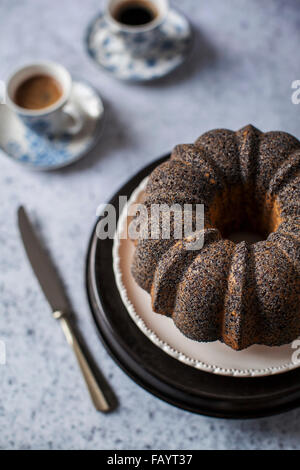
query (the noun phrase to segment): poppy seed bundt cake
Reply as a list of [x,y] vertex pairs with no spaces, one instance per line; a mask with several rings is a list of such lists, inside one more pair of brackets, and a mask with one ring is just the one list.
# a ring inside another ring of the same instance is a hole
[[[187,250],[183,240],[174,239],[171,226],[171,239],[148,239],[141,237],[137,243],[132,268],[133,277],[142,288],[151,294],[154,311],[160,314],[170,316],[180,331],[190,339],[201,342],[221,341],[236,350],[242,350],[254,344],[277,346],[289,343],[300,336],[300,143],[295,137],[283,132],[262,133],[251,125],[236,132],[225,130],[213,130],[203,135],[192,145],[180,145],[175,148],[169,160],[156,168],[150,176],[145,193],[145,204],[149,209],[151,204],[204,204],[204,245],[201,250],[191,251]],[[227,238],[231,232],[250,229],[261,234],[265,240],[254,244],[247,242],[235,243]],[[141,231],[149,229],[141,225]]]

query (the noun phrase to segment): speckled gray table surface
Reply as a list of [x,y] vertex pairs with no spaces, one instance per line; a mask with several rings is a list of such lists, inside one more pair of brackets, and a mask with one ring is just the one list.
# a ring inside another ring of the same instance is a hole
[[[300,137],[300,107],[291,103],[291,82],[299,78],[300,9],[297,0],[248,0],[172,1],[192,20],[196,33],[196,44],[192,55],[186,65],[169,77],[152,84],[135,86],[117,82],[101,71],[85,53],[83,39],[88,22],[100,11],[104,3],[99,0],[74,1],[0,0],[0,80],[18,65],[36,59],[53,59],[66,65],[74,75],[87,79],[99,89],[105,102],[107,114],[106,130],[96,149],[83,160],[68,169],[47,174],[31,172],[12,162],[1,151],[0,194],[0,339],[6,343],[8,362],[0,367],[0,449],[248,449],[299,448],[300,424],[300,409],[280,416],[252,421],[224,421],[193,415],[175,408],[150,395],[134,383],[115,365],[99,342],[90,314],[84,287],[84,268],[86,251],[98,204],[104,202],[135,172],[180,142],[189,142],[208,129],[220,127],[237,129],[250,122],[263,130],[285,130]],[[20,202],[27,207],[34,221],[38,223],[43,236],[64,279],[84,336],[121,402],[118,411],[106,417],[94,411],[73,356],[57,324],[52,320],[49,309],[26,260],[16,226],[16,211]]]

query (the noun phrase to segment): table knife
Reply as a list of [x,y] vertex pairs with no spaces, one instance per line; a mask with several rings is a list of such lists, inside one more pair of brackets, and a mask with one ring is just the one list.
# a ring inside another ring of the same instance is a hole
[[50,305],[53,313],[53,317],[59,321],[66,338],[73,350],[86,383],[89,392],[94,405],[98,411],[106,412],[110,411],[110,405],[108,400],[98,381],[86,354],[83,349],[79,341],[74,327],[70,318],[71,309],[70,304],[61,281],[48,255],[37,236],[24,208],[20,207],[18,210],[18,223],[22,239],[28,258],[44,294]]

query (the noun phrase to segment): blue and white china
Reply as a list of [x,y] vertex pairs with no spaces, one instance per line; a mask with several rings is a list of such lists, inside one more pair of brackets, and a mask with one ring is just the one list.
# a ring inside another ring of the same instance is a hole
[[139,25],[130,25],[124,24],[116,20],[114,13],[118,8],[127,3],[127,0],[108,0],[107,7],[104,15],[112,31],[119,43],[120,47],[126,50],[130,50],[131,55],[136,56],[147,56],[152,49],[161,38],[161,29],[160,27],[166,18],[169,10],[169,4],[168,0],[147,0],[153,7],[153,11],[157,12],[155,17],[150,23]]
[[88,30],[86,38],[87,49],[90,56],[107,71],[117,78],[125,81],[138,82],[148,81],[160,78],[170,73],[184,62],[191,48],[192,42],[192,29],[187,19],[180,13],[173,9],[169,9],[164,17],[153,29],[142,31],[129,32],[124,30],[116,30],[106,13],[102,14],[93,21]]
[[[72,88],[72,79],[68,71],[62,65],[47,61],[24,66],[13,73],[7,82],[6,104],[23,120],[25,125],[29,127],[37,133],[53,135],[59,133],[75,134],[79,132],[83,124],[83,120],[81,114],[74,103],[70,102],[70,96]],[[62,96],[54,103],[50,106],[40,109],[26,109],[18,106],[14,100],[16,91],[21,84],[29,78],[36,75],[44,75],[53,77],[60,85],[62,92]]]
[[82,125],[80,131],[75,134],[67,133],[53,134],[46,132],[42,129],[37,129],[26,126],[23,120],[13,111],[11,107],[4,104],[0,105],[0,149],[4,151],[10,158],[33,169],[40,170],[52,170],[69,165],[82,157],[94,146],[101,134],[103,123],[103,117],[104,109],[102,100],[97,91],[90,85],[83,81],[74,81],[70,92],[69,103],[76,108],[82,117]]

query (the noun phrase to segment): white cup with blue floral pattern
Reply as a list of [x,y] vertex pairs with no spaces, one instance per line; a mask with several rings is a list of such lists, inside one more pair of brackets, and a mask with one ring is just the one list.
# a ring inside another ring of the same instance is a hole
[[[123,47],[126,51],[134,56],[142,56],[146,57],[151,50],[153,50],[161,39],[161,26],[164,22],[167,16],[169,9],[169,0],[108,0],[105,16],[113,34],[119,39],[119,48]],[[122,22],[118,16],[118,11],[122,11],[122,9],[128,8],[128,14],[130,14],[130,6],[133,10],[134,5],[151,9],[153,13],[152,20],[144,24],[130,24]]]
[[[7,81],[6,88],[6,103],[19,117],[25,124],[37,133],[49,135],[66,134],[70,134],[74,135],[80,132],[83,126],[83,116],[78,108],[70,99],[72,88],[72,79],[69,72],[62,65],[48,61],[30,64],[25,66],[15,71]],[[30,109],[19,106],[16,102],[16,93],[19,87],[27,80],[36,76],[43,76],[52,77],[59,84],[61,91],[60,97],[52,105],[39,109]]]

